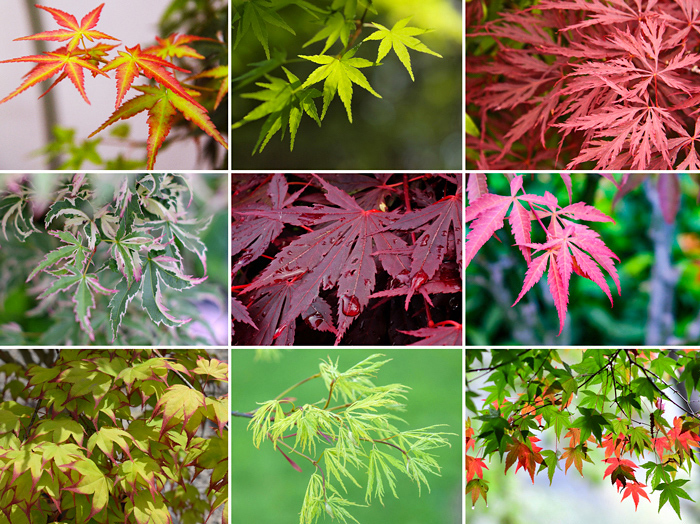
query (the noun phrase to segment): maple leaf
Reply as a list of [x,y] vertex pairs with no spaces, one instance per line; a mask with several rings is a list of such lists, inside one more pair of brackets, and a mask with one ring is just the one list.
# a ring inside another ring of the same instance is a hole
[[380,62],[389,52],[392,48],[410,75],[412,80],[415,81],[411,66],[410,57],[407,48],[417,51],[429,54],[442,58],[441,55],[431,50],[414,36],[430,32],[429,30],[406,26],[411,17],[400,20],[390,29],[380,24],[376,23],[370,24],[379,29],[363,40],[381,40],[378,51],[377,62]]
[[640,495],[650,501],[648,496],[644,489],[647,486],[636,482],[632,482],[627,485],[623,495],[621,501],[631,495],[634,501],[635,505],[635,512],[637,509],[638,503],[640,499]]
[[158,151],[168,135],[178,111],[187,119],[194,123],[225,148],[229,149],[226,142],[209,118],[206,110],[200,104],[190,102],[191,96],[186,98],[164,86],[133,86],[133,88],[144,93],[126,102],[120,107],[96,130],[89,137],[93,136],[108,126],[120,120],[127,119],[145,110],[149,113],[148,123],[149,127],[149,135],[147,143],[147,169],[153,169]]
[[95,74],[107,75],[101,70],[78,54],[71,52],[65,46],[54,51],[45,53],[41,55],[34,55],[2,61],[0,63],[21,62],[34,62],[38,64],[30,71],[25,79],[17,89],[1,100],[0,104],[5,102],[31,87],[59,73],[63,74],[51,87],[67,75],[86,102],[90,103],[84,88],[84,76],[83,69],[87,69]]
[[465,249],[465,264],[467,268],[478,251],[491,237],[495,232],[504,227],[504,221],[509,209],[513,208],[508,218],[514,236],[527,262],[530,263],[530,250],[524,246],[531,241],[531,221],[536,217],[522,205],[521,201],[546,205],[552,202],[553,196],[544,197],[526,194],[518,197],[518,193],[522,188],[522,175],[516,175],[510,182],[511,196],[505,196],[486,193],[474,201],[466,208],[465,223],[473,222],[468,233]]
[[231,273],[235,274],[238,270],[256,260],[281,233],[285,223],[296,225],[301,225],[300,212],[288,207],[297,200],[303,189],[288,197],[288,183],[284,176],[278,173],[273,176],[267,188],[267,192],[271,205],[261,204],[253,204],[232,209],[232,214],[236,221],[232,224],[231,239],[231,256],[235,257],[239,254],[232,266]]
[[534,476],[536,464],[542,463],[543,459],[539,452],[543,449],[535,444],[541,439],[534,437],[529,437],[529,444],[519,440],[514,436],[511,443],[507,445],[508,454],[506,458],[505,473],[513,465],[516,459],[519,461],[515,471],[517,472],[521,467],[529,473],[534,485]]
[[313,175],[326,192],[326,200],[338,207],[320,206],[302,209],[305,216],[316,216],[316,225],[328,224],[323,227],[305,234],[284,248],[256,279],[245,289],[246,293],[296,277],[293,295],[289,295],[290,302],[279,322],[281,326],[277,330],[288,328],[298,316],[305,313],[318,295],[321,284],[325,289],[336,288],[339,301],[336,345],[349,326],[369,302],[370,295],[374,287],[377,268],[373,254],[376,250],[383,253],[377,256],[383,267],[397,279],[400,272],[408,269],[408,256],[390,253],[386,250],[404,249],[407,245],[401,239],[385,229],[396,216],[395,212],[364,211],[354,199],[317,175]]
[[421,328],[417,330],[409,331],[404,331],[398,330],[402,333],[417,337],[422,337],[423,339],[410,345],[453,346],[460,346],[462,339],[462,325],[453,321],[446,321],[437,324],[432,327]]
[[353,90],[352,85],[354,83],[365,89],[378,98],[382,98],[370,85],[367,79],[359,69],[376,65],[369,61],[361,58],[353,58],[358,48],[354,48],[339,57],[324,55],[299,55],[299,57],[321,65],[312,72],[301,87],[305,88],[325,79],[323,91],[324,102],[321,119],[323,119],[330,103],[338,92],[347,112],[348,119],[352,123],[351,103]]
[[322,28],[310,39],[302,47],[306,47],[325,38],[327,39],[321,52],[323,55],[339,38],[344,47],[348,45],[350,39],[350,35],[357,29],[354,21],[347,19],[343,12],[336,11],[326,18]]
[[211,38],[183,34],[173,33],[166,38],[161,38],[156,36],[157,45],[146,48],[143,52],[148,54],[152,54],[164,60],[168,58],[182,58],[186,57],[198,59],[205,59],[205,57],[186,44],[198,41],[203,41],[218,42]]
[[268,0],[252,0],[244,2],[242,15],[240,15],[240,20],[235,40],[232,49],[236,49],[242,38],[251,27],[255,36],[263,47],[267,58],[270,59],[267,24],[270,24],[284,29],[294,35],[296,34],[292,28],[286,23],[276,11],[272,2]]
[[538,251],[545,250],[544,254],[532,260],[528,267],[521,292],[513,305],[517,304],[524,295],[541,278],[549,262],[548,283],[558,313],[560,324],[560,335],[564,326],[568,303],[569,281],[573,272],[590,279],[600,287],[608,297],[612,307],[613,302],[611,293],[604,276],[598,265],[602,266],[611,276],[617,285],[619,294],[621,295],[619,280],[613,259],[619,260],[615,254],[607,248],[596,233],[583,225],[569,222],[565,229],[556,236],[552,235],[546,244],[523,244]]
[[467,472],[466,474],[467,478],[467,482],[471,481],[476,475],[481,479],[483,479],[483,473],[482,469],[489,469],[481,458],[473,457],[466,455],[466,463],[465,467]]
[[696,447],[700,446],[700,438],[697,433],[691,431],[692,426],[689,424],[684,422],[681,417],[674,417],[674,422],[673,427],[667,434],[669,448],[675,444],[677,449],[682,449],[689,453],[691,445]]
[[273,136],[281,129],[284,138],[284,128],[288,126],[290,133],[290,151],[293,147],[297,131],[304,113],[311,117],[320,127],[321,123],[313,99],[321,96],[321,92],[314,88],[303,88],[299,79],[285,68],[281,67],[287,77],[287,81],[274,77],[268,77],[269,83],[260,82],[255,84],[264,90],[240,95],[243,97],[262,101],[262,103],[251,111],[240,120],[232,125],[232,129],[236,129],[247,123],[267,116],[253,150],[253,153],[262,151]]
[[205,78],[212,78],[220,81],[220,85],[218,89],[216,98],[212,109],[217,109],[223,99],[229,93],[229,69],[228,65],[220,65],[189,77],[190,80]]
[[83,270],[81,261],[77,264],[64,264],[60,270],[52,274],[58,278],[37,298],[47,298],[59,292],[65,292],[75,286],[72,301],[74,305],[74,311],[76,320],[87,333],[90,339],[94,341],[94,334],[90,320],[91,316],[91,311],[95,306],[94,292],[109,295],[118,291],[104,287],[100,282],[97,275]]
[[489,488],[485,481],[478,479],[473,479],[467,483],[466,490],[467,495],[471,494],[473,507],[480,496],[487,502],[487,493]]
[[459,184],[455,195],[446,196],[437,202],[427,207],[406,214],[390,225],[386,229],[400,229],[423,230],[422,234],[416,240],[411,255],[412,260],[410,273],[408,277],[410,281],[410,289],[405,302],[405,308],[408,309],[408,304],[414,292],[434,275],[442,263],[446,253],[449,238],[454,242],[458,265],[462,263],[461,255],[462,251],[462,215],[461,184]]
[[28,36],[15,39],[16,40],[29,40],[70,41],[66,47],[68,51],[74,50],[85,38],[92,42],[95,39],[100,39],[119,40],[100,31],[93,30],[99,20],[101,11],[105,4],[103,3],[93,10],[84,16],[79,24],[74,16],[58,9],[39,5],[36,5],[37,8],[42,9],[50,13],[58,25],[66,29],[55,30],[43,32]]
[[585,460],[592,463],[594,462],[589,458],[584,445],[578,445],[574,447],[567,447],[561,457],[562,459],[566,458],[565,469],[565,474],[569,468],[573,463],[583,478],[582,467],[582,461]]
[[184,72],[189,72],[155,55],[141,50],[140,43],[131,48],[126,47],[126,51],[118,51],[119,56],[111,61],[102,68],[103,73],[116,68],[117,90],[117,95],[114,108],[118,108],[124,96],[140,73],[156,81],[196,106],[203,109],[185,90],[172,74],[164,68],[169,68]]

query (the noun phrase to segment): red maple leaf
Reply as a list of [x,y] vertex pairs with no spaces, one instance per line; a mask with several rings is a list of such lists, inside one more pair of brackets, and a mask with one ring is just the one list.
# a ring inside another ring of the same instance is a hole
[[457,346],[461,345],[462,337],[462,325],[453,321],[444,321],[433,326],[411,331],[404,331],[398,330],[402,333],[418,337],[422,337],[422,340],[409,345],[451,346]]
[[482,469],[489,469],[481,458],[473,457],[466,455],[466,459],[465,468],[466,470],[467,482],[471,481],[476,475],[481,479],[483,479],[483,473]]
[[696,447],[700,446],[700,438],[697,433],[691,431],[692,425],[685,423],[681,417],[674,417],[674,421],[673,428],[667,433],[669,448],[675,444],[677,449],[682,449],[689,453],[691,445]]
[[517,472],[521,467],[529,473],[534,485],[534,476],[536,464],[542,463],[543,459],[540,453],[542,449],[534,444],[540,440],[532,435],[529,439],[529,444],[518,440],[514,436],[511,444],[510,442],[507,446],[508,454],[506,458],[505,473],[512,466],[517,458],[518,464],[515,471]]
[[644,489],[647,486],[642,484],[635,482],[628,483],[621,500],[623,500],[631,494],[635,504],[635,512],[637,509],[638,503],[640,499],[640,495],[650,501],[648,496]]
[[280,318],[278,331],[291,325],[298,316],[306,312],[318,295],[321,285],[325,289],[336,288],[339,300],[336,345],[349,326],[369,302],[369,298],[374,287],[377,268],[374,253],[380,252],[377,257],[385,270],[395,278],[405,275],[410,264],[408,256],[401,254],[408,247],[404,241],[385,228],[398,217],[396,213],[362,209],[353,198],[317,175],[313,175],[325,191],[326,200],[335,206],[318,205],[311,208],[303,208],[304,216],[315,217],[315,225],[326,225],[303,235],[283,249],[279,254],[247,288],[245,294],[270,285],[289,275],[300,274],[288,307]]

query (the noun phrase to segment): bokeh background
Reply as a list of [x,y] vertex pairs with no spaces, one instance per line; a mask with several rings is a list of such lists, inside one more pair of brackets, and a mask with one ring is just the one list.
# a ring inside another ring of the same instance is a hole
[[[34,34],[30,17],[37,17],[43,31],[60,29],[49,12],[34,7],[35,3],[59,9],[75,16],[79,23],[83,16],[105,1],[96,29],[121,40],[109,56],[115,58],[117,51],[140,43],[142,48],[155,44],[155,36],[168,36],[161,33],[159,25],[167,9],[174,4],[187,4],[179,0],[97,0],[91,3],[80,0],[54,0],[43,2],[32,0],[5,0],[3,15],[0,19],[0,60],[7,60],[40,53],[35,41],[14,41],[14,39]],[[47,157],[40,152],[47,144],[47,122],[43,99],[38,98],[58,76],[32,87],[6,102],[0,105],[0,169],[15,170],[40,170],[49,168]],[[79,145],[104,122],[109,118],[115,109],[116,81],[112,73],[110,79],[85,73],[85,88],[91,104],[87,104],[69,79],[65,79],[49,92],[55,106],[56,125],[73,130],[75,143]],[[148,136],[147,113],[143,112],[127,120],[112,125],[89,140],[102,139],[95,149],[103,161],[116,159],[120,155],[127,161],[143,160],[145,156],[145,142]],[[217,168],[225,152],[220,146],[218,162],[213,164],[204,157],[202,149],[208,138],[205,134],[198,143],[193,139],[179,141],[176,147],[163,146],[157,156],[156,169],[198,169]],[[22,84],[23,76],[32,69],[33,63],[0,63],[0,100],[9,94]],[[188,4],[204,13],[198,6],[209,6],[214,10],[223,8],[223,19],[218,23],[226,37],[226,0],[197,0]],[[225,100],[216,116],[210,115],[220,128],[221,133],[227,138],[227,105]],[[125,141],[111,132],[122,124],[128,124],[130,133]],[[215,51],[216,44],[193,44],[204,55]],[[60,47],[64,43],[47,41],[43,44],[48,51]],[[124,100],[134,98],[139,93],[130,89]],[[81,168],[94,168],[96,164],[88,160]],[[190,17],[187,23],[195,23],[197,17]],[[178,19],[179,15],[176,9],[171,18]],[[184,33],[186,25],[174,31]],[[186,74],[178,72],[178,79],[182,80]],[[143,76],[137,86],[147,79]],[[217,20],[210,13],[212,23]],[[177,133],[173,129],[169,138]],[[132,168],[127,163],[123,168]]]
[[[383,66],[362,69],[371,86],[383,97],[377,98],[359,86],[353,86],[352,109],[354,123],[349,124],[345,108],[337,95],[329,107],[321,128],[306,115],[302,118],[293,152],[289,151],[288,129],[284,141],[280,141],[280,131],[272,138],[262,153],[251,155],[265,118],[249,123],[231,132],[232,168],[238,170],[249,169],[336,169],[374,169],[459,170],[462,164],[462,62],[461,53],[463,30],[461,14],[462,4],[456,0],[375,0],[373,4],[383,18],[368,16],[367,22],[376,21],[390,28],[399,20],[412,16],[409,25],[435,30],[418,37],[432,50],[442,55],[443,59],[423,53],[409,50],[415,83],[392,51],[383,61]],[[262,47],[250,30],[232,53],[232,121],[237,122],[257,105],[257,101],[241,98],[240,94],[261,90],[254,84],[238,87],[234,79],[248,69],[246,65],[266,59]],[[299,54],[313,55],[321,52],[324,44],[319,42],[304,49],[300,46],[319,30],[319,25],[309,25],[295,37],[284,30],[268,25],[270,45],[285,49],[289,58]],[[364,44],[356,56],[372,60],[376,59],[378,43],[370,41]],[[294,63],[290,70],[302,80],[318,65],[309,63]],[[279,12],[295,28],[294,17],[306,17],[306,13],[297,7],[292,6]],[[371,28],[365,28],[360,40],[375,31]],[[316,102],[320,117],[322,102],[320,97]],[[282,70],[273,72],[273,76],[283,75]]]
[[[700,343],[700,215],[697,202],[699,187],[692,174],[666,174],[634,175],[646,177],[644,183],[612,206],[618,188],[598,174],[572,174],[573,202],[584,201],[616,220],[614,224],[580,221],[599,233],[603,241],[622,261],[616,264],[621,283],[622,296],[618,296],[612,279],[606,274],[613,296],[614,308],[597,284],[575,274],[571,278],[568,314],[563,333],[557,337],[559,323],[545,275],[515,307],[511,307],[521,290],[527,266],[515,243],[508,225],[496,234],[500,242],[493,238],[484,245],[466,270],[466,345],[683,345]],[[681,192],[679,209],[673,225],[665,223],[658,204],[658,176],[679,177]],[[568,194],[560,176],[556,174],[525,174],[524,190],[542,196],[547,190],[556,195],[561,206],[568,205]],[[488,174],[489,192],[510,195],[508,179],[502,174]],[[544,236],[539,225],[533,224],[533,242],[544,242]]]
[[[364,524],[400,523],[405,524],[459,524],[462,516],[462,413],[460,387],[462,381],[460,349],[422,349],[406,348],[374,350],[342,349],[295,349],[282,352],[278,361],[255,360],[255,350],[233,349],[231,356],[231,406],[234,411],[246,412],[256,409],[258,403],[271,399],[295,383],[317,372],[320,359],[340,359],[340,369],[346,369],[374,353],[381,353],[393,360],[381,367],[374,384],[400,383],[410,387],[407,397],[407,411],[398,414],[409,423],[398,427],[423,427],[436,424],[447,424],[443,431],[457,434],[450,437],[451,448],[436,449],[438,462],[442,468],[441,477],[429,476],[430,492],[423,486],[420,497],[415,484],[402,475],[397,475],[397,500],[389,493],[384,499],[384,507],[375,498],[368,508],[349,508],[352,515]],[[234,417],[231,422],[232,448],[230,456],[232,493],[231,506],[232,522],[296,523],[312,468],[302,463],[303,473],[296,472],[266,440],[258,450],[253,445],[251,432],[245,429],[250,419]],[[312,402],[328,395],[321,380],[314,380],[295,390],[293,395]],[[346,483],[352,501],[364,504],[364,491]]]

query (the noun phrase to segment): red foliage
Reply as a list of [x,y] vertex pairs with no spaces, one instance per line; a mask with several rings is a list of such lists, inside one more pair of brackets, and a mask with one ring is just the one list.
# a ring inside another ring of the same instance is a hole
[[490,36],[498,42],[494,48],[481,56],[467,52],[467,113],[480,121],[480,137],[467,136],[468,161],[484,169],[532,168],[595,165],[595,169],[699,169],[700,165],[695,143],[700,139],[697,108],[700,97],[698,74],[700,35],[700,15],[696,2],[663,0],[657,2],[581,0],[567,1],[544,0],[531,9],[502,15],[499,19],[481,26],[467,36]]

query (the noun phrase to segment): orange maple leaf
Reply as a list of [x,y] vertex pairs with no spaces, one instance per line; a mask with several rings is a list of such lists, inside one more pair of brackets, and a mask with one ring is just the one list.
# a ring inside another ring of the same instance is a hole
[[217,42],[219,41],[209,38],[190,35],[181,35],[177,33],[173,33],[164,39],[156,36],[156,40],[158,45],[147,48],[143,52],[152,54],[164,59],[175,57],[178,58],[189,57],[199,59],[206,58],[194,49],[186,44],[197,41],[206,41]]
[[88,137],[89,138],[113,123],[123,119],[127,119],[143,111],[148,110],[149,136],[147,142],[147,169],[153,169],[157,153],[169,133],[178,110],[187,119],[194,123],[228,150],[228,145],[209,118],[205,109],[199,104],[189,102],[191,97],[185,98],[163,86],[133,86],[144,94],[126,102],[113,113],[110,118]]
[[184,72],[189,72],[155,55],[142,51],[139,43],[138,44],[132,48],[126,47],[126,51],[118,51],[119,56],[108,63],[101,71],[108,71],[116,68],[117,88],[117,96],[115,104],[115,108],[120,106],[124,96],[134,81],[141,73],[173,91],[192,103],[201,107],[185,90],[175,77],[164,68],[169,68]]
[[79,25],[74,16],[58,9],[37,5],[35,7],[45,10],[51,14],[59,26],[67,29],[63,29],[43,32],[28,36],[15,39],[16,40],[39,40],[62,41],[70,40],[67,46],[68,51],[74,50],[85,37],[91,42],[95,39],[103,39],[118,40],[118,39],[99,31],[93,30],[99,19],[100,13],[105,4],[103,3],[83,17]]
[[544,460],[539,452],[543,449],[534,444],[540,440],[535,437],[529,437],[530,442],[530,446],[524,442],[522,442],[513,437],[513,442],[507,446],[509,452],[506,458],[506,462],[505,473],[511,467],[517,458],[518,462],[516,469],[516,473],[522,467],[529,473],[534,484],[535,465],[540,463]]
[[85,92],[83,68],[91,71],[95,74],[107,75],[94,65],[80,56],[73,53],[65,47],[40,55],[34,55],[2,61],[0,63],[21,62],[34,62],[38,64],[26,75],[25,80],[17,89],[0,101],[0,104],[16,96],[30,87],[50,78],[60,72],[63,73],[49,89],[65,77],[69,77],[87,103],[90,103]]
[[483,479],[483,469],[489,469],[481,458],[473,457],[466,455],[466,461],[465,466],[467,473],[467,482],[471,481],[476,475],[481,479]]

